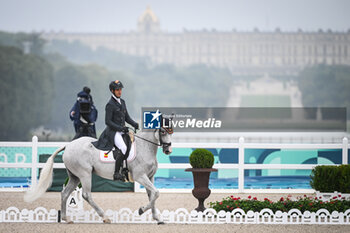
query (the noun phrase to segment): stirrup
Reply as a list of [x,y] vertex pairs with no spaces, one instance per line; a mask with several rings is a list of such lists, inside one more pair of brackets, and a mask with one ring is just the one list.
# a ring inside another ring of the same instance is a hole
[[118,181],[120,181],[125,182],[125,178],[124,175],[123,175],[119,173],[114,173],[113,178],[113,180]]
[[126,181],[130,182],[129,176],[128,172],[129,174],[129,172],[128,168],[123,168],[121,174],[122,172],[123,177],[127,180]]

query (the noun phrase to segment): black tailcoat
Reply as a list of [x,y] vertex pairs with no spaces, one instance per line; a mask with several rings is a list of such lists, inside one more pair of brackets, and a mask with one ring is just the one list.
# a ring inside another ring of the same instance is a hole
[[111,97],[105,108],[105,123],[107,127],[105,129],[100,136],[98,141],[92,143],[97,148],[101,150],[111,150],[114,146],[114,139],[116,131],[122,131],[125,125],[125,121],[134,127],[138,124],[133,120],[131,118],[128,113],[125,102],[122,98],[120,105],[117,100]]

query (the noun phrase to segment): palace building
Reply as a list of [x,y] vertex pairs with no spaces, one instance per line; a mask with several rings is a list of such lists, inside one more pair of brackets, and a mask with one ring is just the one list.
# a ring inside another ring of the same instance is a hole
[[279,29],[267,32],[256,30],[245,32],[233,30],[232,31],[202,30],[192,31],[184,30],[180,33],[171,33],[161,29],[159,20],[149,6],[139,18],[137,24],[137,30],[123,33],[81,33],[47,32],[42,35],[44,39],[53,40],[79,41],[93,48],[103,47],[133,56],[149,57],[154,64],[170,63],[179,66],[187,66],[197,64],[204,64],[215,67],[228,68],[233,74],[246,75],[263,75],[267,73],[274,75],[295,75],[304,67],[319,64],[339,64],[350,65],[350,30],[346,32],[320,31],[307,32],[300,30],[292,32],[285,32]]

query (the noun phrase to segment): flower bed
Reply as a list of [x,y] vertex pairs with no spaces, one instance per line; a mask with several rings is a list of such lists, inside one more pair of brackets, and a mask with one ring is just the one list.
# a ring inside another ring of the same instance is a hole
[[299,197],[295,200],[292,200],[290,196],[286,197],[281,197],[279,201],[275,202],[272,201],[267,198],[261,201],[254,197],[250,196],[246,199],[241,199],[240,197],[236,197],[232,196],[225,198],[221,201],[214,202],[210,202],[210,207],[214,209],[218,212],[221,210],[228,212],[230,212],[235,209],[241,209],[246,212],[251,211],[258,212],[266,208],[272,210],[275,214],[277,210],[278,211],[287,212],[292,209],[297,209],[303,212],[308,211],[315,212],[321,209],[327,209],[330,213],[333,211],[344,212],[348,209],[350,209],[350,200],[346,198],[339,194],[328,201],[322,200],[322,198],[316,197],[307,196]]

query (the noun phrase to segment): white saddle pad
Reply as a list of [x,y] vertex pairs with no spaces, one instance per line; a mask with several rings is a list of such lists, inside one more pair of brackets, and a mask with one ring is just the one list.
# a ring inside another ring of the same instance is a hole
[[[114,157],[113,156],[113,151],[111,151],[107,154],[105,154],[109,151],[100,151],[99,157],[101,162],[108,163],[114,163],[115,161]],[[127,162],[130,162],[134,160],[136,156],[136,148],[135,143],[132,143],[130,150],[129,155],[127,159]]]

